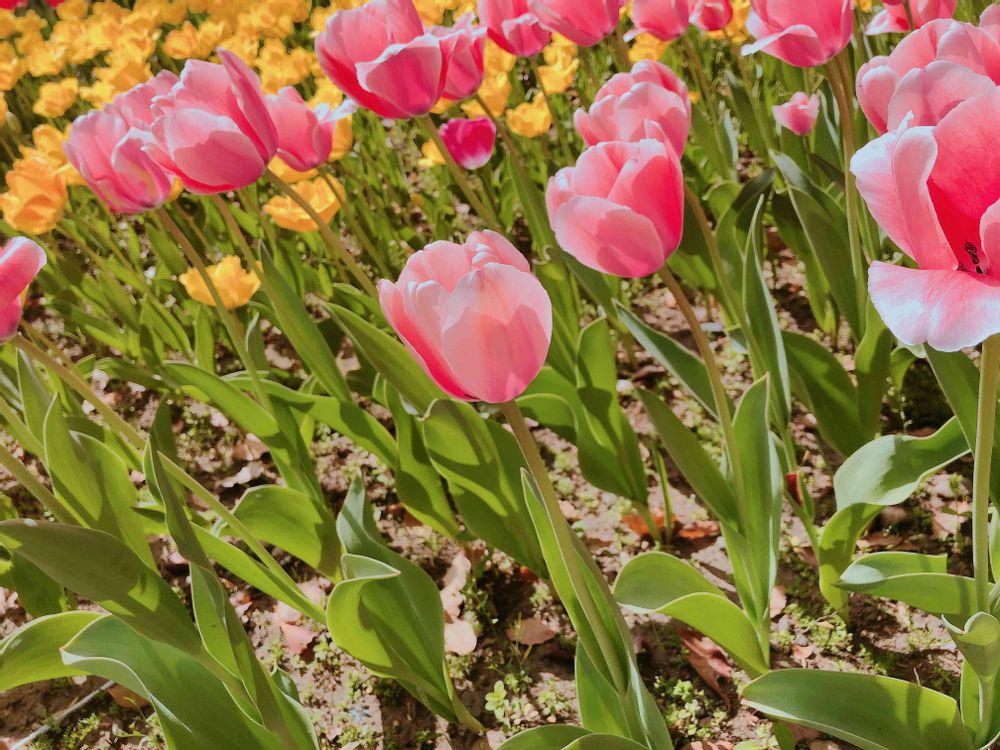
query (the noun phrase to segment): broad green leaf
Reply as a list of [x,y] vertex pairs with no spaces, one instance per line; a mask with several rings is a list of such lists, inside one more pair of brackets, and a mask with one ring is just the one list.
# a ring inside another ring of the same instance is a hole
[[344,580],[336,585],[329,599],[327,610],[327,623],[336,644],[377,674],[394,679],[434,712],[453,721],[457,718],[453,703],[454,692],[447,674],[444,645],[444,615],[437,586],[422,569],[387,547],[379,534],[360,478],[355,478],[336,526],[347,551],[342,560]]
[[860,422],[866,437],[879,433],[882,406],[888,386],[888,381],[890,374],[893,337],[869,299],[867,310],[867,320],[865,333],[855,353],[855,373],[858,383],[858,401]]
[[39,617],[28,622],[0,641],[0,693],[29,683],[84,674],[84,672],[68,666],[63,662],[60,649],[87,626],[103,616],[101,613],[88,611],[73,611]]
[[336,533],[335,518],[330,509],[319,504],[306,494],[278,485],[264,485],[248,489],[233,512],[251,531],[258,538],[283,549],[330,578],[335,578],[339,573],[340,544]]
[[899,601],[936,615],[946,615],[954,621],[964,622],[976,609],[975,583],[972,578],[948,574],[946,555],[933,556],[906,552],[889,551],[868,554],[855,561],[844,571],[837,585],[846,590]]
[[502,744],[498,750],[564,750],[571,743],[592,733],[583,728],[569,725],[547,725],[533,728],[519,733]]
[[692,394],[709,414],[717,418],[716,409],[709,378],[704,364],[698,357],[672,338],[648,326],[628,308],[619,304],[618,308],[622,321],[639,344]]
[[709,457],[698,438],[686,427],[663,400],[652,392],[639,389],[638,394],[668,454],[692,488],[722,524],[731,524],[737,521],[737,500],[732,487],[713,460]]
[[681,621],[705,634],[725,649],[736,662],[752,676],[768,672],[768,665],[762,658],[760,644],[753,624],[739,607],[729,600],[722,591],[705,579],[703,575],[689,564],[669,554],[650,552],[628,561],[614,584],[614,595],[621,604],[640,613],[658,612]]
[[859,420],[858,391],[847,372],[829,349],[813,339],[800,333],[785,332],[783,336],[792,376],[792,389],[795,394],[815,416],[819,430],[825,441],[841,454],[849,456],[861,447],[870,434]]
[[995,681],[1000,671],[1000,623],[994,615],[986,612],[977,612],[966,621],[953,622],[947,618],[943,618],[945,625],[962,654],[980,678],[989,681]]
[[482,418],[470,404],[452,400],[438,400],[430,409],[423,423],[424,441],[434,466],[447,481],[460,515],[473,534],[509,554],[519,562],[541,574],[545,569],[538,543],[530,523],[520,485],[521,453],[512,435],[497,422]]
[[239,747],[278,750],[283,745],[259,723],[259,717],[247,716],[219,679],[193,656],[167,644],[143,637],[113,616],[94,621],[63,648],[63,658],[68,667],[114,681],[147,698],[156,710],[169,747],[173,750],[203,750],[207,747]]
[[956,701],[946,695],[910,682],[873,675],[805,669],[782,669],[760,677],[744,689],[743,696],[747,704],[772,718],[810,727],[853,744],[865,750],[973,750],[971,739],[963,726]]
[[28,559],[54,580],[80,596],[99,604],[143,635],[196,655],[201,651],[200,639],[186,610],[169,585],[118,539],[102,531],[54,523],[46,523],[28,520],[0,521],[0,541]]
[[794,205],[787,194],[773,194],[771,200],[771,213],[776,227],[783,240],[803,263],[805,269],[807,298],[814,317],[821,330],[829,334],[834,333],[837,323],[837,314],[826,276],[823,268],[803,230],[795,211]]

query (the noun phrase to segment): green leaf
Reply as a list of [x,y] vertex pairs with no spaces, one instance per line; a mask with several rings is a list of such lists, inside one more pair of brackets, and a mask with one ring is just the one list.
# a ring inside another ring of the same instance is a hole
[[434,712],[452,721],[457,719],[452,701],[454,691],[447,676],[444,645],[444,616],[437,587],[432,579],[415,564],[388,549],[379,534],[360,478],[355,478],[336,526],[346,551],[342,561],[344,580],[336,585],[327,605],[327,624],[337,645],[377,674],[394,679]]
[[39,617],[28,622],[0,641],[0,693],[29,683],[84,674],[85,673],[66,665],[62,659],[60,649],[88,625],[105,615],[89,611],[73,611]]
[[28,520],[0,521],[0,539],[7,546],[22,555],[59,583],[83,598],[93,601],[119,617],[139,633],[193,654],[201,652],[200,639],[186,610],[169,585],[118,539],[102,531],[53,523],[44,523]]
[[823,268],[803,230],[795,211],[792,201],[787,194],[773,194],[771,201],[771,214],[781,237],[786,244],[803,263],[805,269],[807,298],[814,317],[821,330],[828,334],[834,334],[837,323],[837,315],[827,279]]
[[748,705],[773,718],[806,726],[854,744],[863,750],[972,750],[973,745],[962,723],[956,702],[946,695],[912,683],[874,675],[802,669],[782,669],[760,677],[744,689],[743,696]]
[[745,670],[752,676],[765,673],[769,667],[762,657],[755,627],[742,610],[727,598],[725,594],[688,563],[666,553],[653,552],[640,555],[627,563],[614,584],[614,595],[621,604],[637,612],[646,614],[657,612],[679,620],[703,633],[720,645]]
[[115,617],[107,617],[93,622],[63,648],[63,657],[68,667],[114,681],[147,698],[156,710],[168,745],[173,750],[202,750],[207,747],[241,747],[277,750],[283,746],[253,717],[246,715],[221,682],[192,656],[167,644],[142,637]]
[[621,320],[636,340],[649,354],[687,389],[713,418],[718,418],[709,377],[704,363],[694,354],[669,336],[654,329],[647,325],[629,309],[619,304],[618,309]]
[[638,395],[669,455],[693,490],[722,524],[734,524],[737,519],[737,499],[731,485],[722,474],[719,468],[706,452],[697,436],[686,427],[663,400],[650,391],[639,389]]
[[520,487],[520,468],[523,464],[520,451],[512,435],[496,422],[482,418],[470,404],[452,400],[438,400],[430,409],[423,423],[424,441],[435,468],[447,481],[459,513],[472,533],[515,558],[520,563],[541,574],[545,567],[535,534],[531,526]]
[[934,615],[946,615],[950,619],[963,622],[969,618],[976,608],[975,582],[972,578],[947,574],[947,555],[930,556],[915,553],[890,551],[868,554],[853,562],[843,573],[837,585],[847,590],[900,601]]
[[871,433],[859,421],[858,392],[848,373],[829,349],[813,339],[800,333],[785,332],[783,337],[792,375],[792,389],[795,394],[815,416],[821,435],[828,444],[843,455],[850,455],[860,448]]
[[549,725],[537,727],[521,732],[502,744],[498,750],[564,750],[571,743],[591,733],[585,728],[567,725]]

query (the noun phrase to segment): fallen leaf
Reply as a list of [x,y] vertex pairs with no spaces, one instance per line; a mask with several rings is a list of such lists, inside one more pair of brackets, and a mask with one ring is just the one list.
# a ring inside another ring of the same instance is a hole
[[784,587],[780,585],[776,585],[771,591],[769,606],[770,606],[770,615],[771,619],[778,617],[784,610],[787,604],[787,596]]
[[798,645],[796,644],[792,646],[792,653],[793,657],[800,666],[805,667],[808,658],[813,655],[815,650],[814,646],[810,644],[806,645]]
[[701,635],[692,629],[682,626],[675,626],[682,643],[689,652],[687,657],[689,662],[703,680],[721,697],[728,707],[730,702],[729,696],[721,687],[720,680],[731,679],[732,669],[720,647],[707,637]]
[[719,524],[711,520],[695,520],[683,524],[677,532],[677,536],[688,541],[692,541],[717,537],[721,534]]
[[445,647],[448,652],[461,656],[470,654],[475,650],[477,643],[477,637],[471,623],[465,620],[459,620],[450,623],[446,623],[444,633]]
[[827,740],[817,740],[810,743],[809,750],[842,750],[842,746],[834,742]]
[[725,741],[695,741],[684,746],[681,750],[733,750],[734,746],[732,743]]
[[507,635],[510,639],[527,646],[539,645],[550,641],[557,635],[557,631],[536,616],[518,621],[514,626],[507,629]]
[[279,620],[278,623],[280,628],[288,651],[294,655],[300,655],[306,650],[316,637],[316,633],[304,626],[286,622]]
[[227,478],[220,480],[221,487],[230,488],[240,485],[245,485],[262,475],[264,467],[262,463],[258,461],[253,461],[245,465],[235,474]]
[[235,459],[243,461],[254,461],[260,459],[269,449],[261,440],[251,433],[248,433],[242,441],[233,448],[232,454]]
[[137,710],[144,708],[150,705],[146,698],[123,686],[117,684],[110,687],[107,691],[115,704],[123,708]]

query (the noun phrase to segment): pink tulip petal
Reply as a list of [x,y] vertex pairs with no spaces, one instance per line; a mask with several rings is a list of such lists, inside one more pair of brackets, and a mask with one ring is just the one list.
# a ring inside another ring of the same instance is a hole
[[0,303],[0,343],[7,341],[17,333],[22,314],[22,306],[20,298],[17,297],[5,303]]
[[650,219],[630,209],[601,198],[581,196],[572,198],[558,209],[555,217],[554,228],[559,245],[584,265],[601,272],[625,278],[641,278],[656,272],[664,263],[666,254],[655,225]]
[[391,102],[401,116],[413,116],[427,114],[442,95],[444,66],[440,41],[432,35],[424,35],[404,45],[390,45],[375,61],[357,64],[358,82],[363,88],[379,98]]
[[934,125],[959,104],[980,94],[990,92],[997,87],[990,79],[967,68],[948,61],[935,61],[923,69],[913,69],[900,80],[890,101],[887,124],[890,130],[897,128],[908,114],[914,114],[912,125]]
[[192,109],[180,111],[154,124],[154,133],[161,130],[157,139],[171,156],[172,164],[188,189],[195,193],[212,194],[242,187],[254,183],[264,171],[267,163],[262,160],[256,145],[243,134],[231,119]]
[[20,236],[9,241],[0,250],[0,304],[6,305],[11,300],[18,299],[23,292],[46,263],[45,253],[38,244]]

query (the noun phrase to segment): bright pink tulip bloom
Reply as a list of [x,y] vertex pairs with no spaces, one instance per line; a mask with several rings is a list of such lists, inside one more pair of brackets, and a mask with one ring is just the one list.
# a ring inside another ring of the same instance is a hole
[[641,33],[647,33],[663,41],[671,41],[678,38],[684,34],[690,24],[690,9],[687,0],[633,0],[632,17],[635,27],[626,34],[626,39],[632,39]]
[[610,275],[628,278],[644,277],[656,272],[679,245],[683,232],[684,210],[684,187],[679,157],[671,147],[657,140],[647,139],[634,143],[608,142],[586,149],[574,167],[563,168],[549,181],[546,197],[548,214],[560,246],[584,265]]
[[532,274],[528,261],[503,237],[491,231],[472,233],[464,245],[441,240],[410,256],[397,282],[382,280],[379,284],[380,304],[387,319],[426,373],[449,395],[464,400],[503,403],[520,396],[537,375],[547,358],[552,332],[552,309],[550,299],[539,281]]
[[[888,33],[905,33],[911,30],[905,7],[901,2],[885,2],[885,7],[874,17],[865,30],[866,35],[874,35]],[[958,0],[911,0],[910,6],[915,26],[919,28],[934,20],[941,19],[951,19],[954,15]]]
[[969,24],[946,20],[932,21],[903,39],[890,56],[875,57],[859,69],[856,86],[859,103],[874,128],[881,133],[896,129],[905,117],[911,113],[915,118],[910,125],[934,125],[958,104],[989,89],[1000,81],[1000,44],[987,32]]
[[670,144],[678,155],[683,152],[691,123],[691,103],[687,87],[669,67],[656,61],[640,61],[634,65],[630,72],[616,74],[600,89],[589,111],[577,110],[574,117],[574,125],[587,145],[592,146],[605,141],[636,141],[646,138],[654,138]]
[[626,0],[528,0],[528,5],[543,27],[551,31],[562,35],[579,46],[588,47],[596,45],[613,32],[619,21],[620,12]]
[[734,12],[731,0],[696,0],[691,15],[691,23],[703,31],[710,32],[722,30],[733,20]]
[[443,95],[447,69],[441,38],[427,32],[411,0],[372,0],[364,5],[350,10],[339,11],[331,17],[325,30],[317,37],[315,47],[321,68],[340,89],[360,105],[385,118],[402,119],[427,114]]
[[46,263],[46,257],[42,248],[34,242],[24,237],[17,237],[8,241],[0,250],[0,342],[8,340],[16,333],[22,314],[22,295],[40,270]]
[[779,124],[799,136],[803,136],[812,131],[818,118],[820,106],[820,97],[816,94],[810,96],[804,92],[796,92],[787,103],[772,107],[773,115]]
[[496,126],[489,117],[482,117],[474,119],[453,118],[440,127],[440,136],[450,154],[459,165],[466,169],[473,170],[484,166],[491,158],[494,148],[496,136]]
[[153,100],[153,111],[158,115],[152,125],[152,139],[144,149],[169,172],[177,175],[190,192],[209,195],[242,188],[254,183],[264,174],[278,147],[278,133],[269,113],[258,77],[243,61],[226,49],[218,49],[221,65],[198,60],[187,61],[178,81],[168,93]]
[[752,0],[752,9],[748,17],[746,26],[757,42],[742,49],[745,56],[761,50],[796,67],[815,67],[826,63],[844,49],[850,40],[853,29],[852,0]]
[[551,32],[541,26],[537,18],[529,9],[528,0],[478,0],[478,15],[481,21],[487,28],[490,39],[500,47],[509,53],[521,57],[531,57],[539,53],[551,40]]
[[473,95],[483,82],[484,72],[484,53],[487,32],[485,28],[473,25],[473,16],[470,12],[451,27],[433,27],[428,31],[440,40],[442,55],[445,62],[445,78],[442,96],[453,101],[461,101]]
[[916,262],[918,270],[875,261],[870,269],[869,288],[873,303],[892,332],[906,345],[926,344],[939,351],[953,351],[976,345],[1000,330],[1000,155],[995,146],[1000,138],[1000,88],[961,103],[934,126],[910,127],[908,120],[897,129],[868,144],[854,157],[851,167],[858,180],[858,187],[875,219],[897,245]]
[[63,147],[69,161],[81,175],[95,194],[114,212],[130,214],[141,213],[163,204],[169,196],[173,177],[143,149],[151,137],[149,131],[153,118],[151,107],[152,99],[169,91],[178,79],[171,72],[162,72],[154,78],[117,97],[103,109],[91,111],[75,120],[68,140]]
[[277,130],[278,140],[277,155],[291,168],[300,172],[307,172],[327,162],[332,146],[333,131],[323,125],[317,112],[308,106],[294,87],[288,86],[281,89],[277,94],[267,96],[267,108]]

